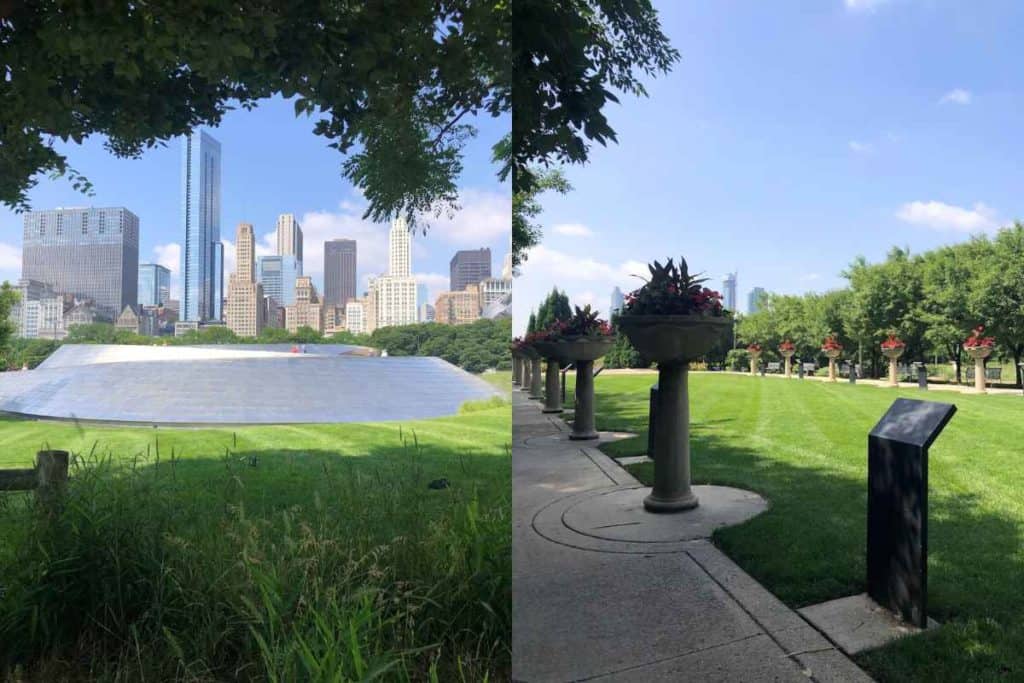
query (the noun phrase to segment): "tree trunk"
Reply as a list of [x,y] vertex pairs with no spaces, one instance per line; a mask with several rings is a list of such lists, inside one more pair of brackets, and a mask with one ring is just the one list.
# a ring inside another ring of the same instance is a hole
[[1024,388],[1024,383],[1022,383],[1022,378],[1021,367],[1020,367],[1022,352],[1024,352],[1024,347],[1020,346],[1013,346],[1014,370],[1016,380],[1015,385],[1019,388]]
[[951,346],[951,356],[954,360],[955,366],[955,380],[957,385],[961,384],[961,348],[959,344]]

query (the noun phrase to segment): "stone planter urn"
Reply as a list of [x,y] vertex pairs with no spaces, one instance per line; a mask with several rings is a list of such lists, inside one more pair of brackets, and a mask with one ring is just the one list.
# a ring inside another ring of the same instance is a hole
[[518,350],[519,349],[512,349],[512,382],[513,386],[521,386],[522,358]]
[[575,404],[572,428],[569,438],[573,440],[586,440],[595,439],[599,436],[595,427],[593,369],[594,361],[606,354],[614,344],[614,336],[582,336],[580,337],[567,337],[553,343],[558,345],[560,356],[575,365],[576,372],[575,393]]
[[533,342],[527,349],[529,357],[529,363],[530,369],[529,374],[528,395],[530,399],[539,400],[543,400],[542,379],[542,357],[540,353]]
[[[531,399],[533,396],[532,388],[534,380],[533,376],[534,364],[536,358],[538,367],[540,357],[538,352],[529,345],[525,345],[521,347],[522,359],[522,376],[520,390],[528,392]],[[538,385],[538,393],[539,391],[539,375],[537,379]]]
[[754,351],[747,349],[750,357],[750,367],[749,374],[752,376],[756,376],[760,358],[762,351],[758,350]]
[[780,348],[779,351],[784,359],[784,376],[787,378],[791,378],[792,374],[792,365],[791,360],[795,353],[795,349],[786,349]]
[[822,349],[828,358],[829,362],[828,379],[829,382],[837,382],[836,361],[842,353],[842,349]]
[[984,360],[993,352],[993,347],[989,346],[977,346],[969,347],[965,346],[964,350],[975,362],[975,391],[978,393],[987,393],[985,377],[985,369]]
[[896,347],[882,348],[882,354],[889,359],[889,374],[887,386],[894,387],[898,387],[898,380],[897,361],[904,353],[905,347],[899,346]]
[[657,424],[651,456],[654,460],[654,482],[652,491],[644,500],[645,509],[654,512],[674,512],[696,508],[698,500],[691,490],[690,471],[688,380],[688,363],[706,353],[732,327],[732,319],[727,317],[707,317],[699,315],[622,315],[618,320],[620,329],[642,355],[657,362],[659,373],[657,398],[654,407]]
[[535,341],[534,346],[546,361],[546,368],[544,392],[544,404],[543,413],[563,413],[561,398],[560,377],[560,364],[571,362],[565,354],[564,344],[553,341]]

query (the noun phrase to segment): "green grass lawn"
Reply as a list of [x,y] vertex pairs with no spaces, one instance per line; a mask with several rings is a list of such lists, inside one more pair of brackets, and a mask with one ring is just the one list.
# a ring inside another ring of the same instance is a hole
[[511,393],[512,387],[512,374],[511,370],[506,370],[489,373],[481,373],[478,376],[505,393]]
[[[713,541],[789,606],[798,607],[865,591],[867,434],[895,398],[901,396],[956,403],[958,412],[930,450],[929,523],[929,612],[943,625],[938,629],[859,656],[857,661],[881,681],[923,680],[960,681],[1024,679],[1024,462],[1020,440],[1024,401],[1020,396],[979,396],[743,376],[694,373],[690,380],[694,482],[737,486],[759,492],[769,500],[770,510],[746,524],[717,532]],[[645,453],[649,389],[657,375],[601,375],[595,380],[598,428],[639,432],[640,436],[604,446],[614,458]],[[649,483],[654,473],[651,463],[629,467],[640,480]]]
[[[53,521],[36,511],[32,494],[0,493],[0,637],[0,679],[31,680],[365,680],[379,673],[387,680],[505,680],[510,672],[511,586],[510,406],[490,402],[471,405],[455,417],[404,423],[276,426],[216,429],[114,428],[0,419],[0,467],[28,467],[39,448],[66,449],[76,454],[63,514]],[[443,478],[447,487],[427,487]]]

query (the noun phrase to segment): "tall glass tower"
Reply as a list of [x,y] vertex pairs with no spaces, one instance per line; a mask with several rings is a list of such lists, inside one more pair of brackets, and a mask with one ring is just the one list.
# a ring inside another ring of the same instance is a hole
[[183,254],[184,298],[181,319],[188,321],[220,320],[222,315],[223,281],[223,247],[220,240],[220,224],[221,202],[220,190],[221,172],[221,147],[219,142],[207,133],[196,130],[182,141],[182,220],[185,237],[185,248]]

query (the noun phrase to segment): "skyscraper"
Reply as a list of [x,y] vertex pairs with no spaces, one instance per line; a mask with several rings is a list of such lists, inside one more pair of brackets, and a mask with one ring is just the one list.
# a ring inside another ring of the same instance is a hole
[[482,248],[477,250],[459,250],[452,258],[450,264],[450,291],[463,291],[467,285],[477,285],[483,280],[491,277],[491,252],[489,248]]
[[140,264],[138,274],[138,305],[143,306],[161,306],[170,300],[170,270],[159,264],[148,263]]
[[610,313],[613,314],[621,312],[624,305],[624,295],[620,288],[617,286],[613,288],[610,299]]
[[747,313],[755,313],[760,309],[761,301],[766,294],[766,290],[760,287],[755,287],[748,293]]
[[293,256],[283,256],[272,255],[268,256],[260,256],[258,260],[258,281],[263,285],[264,295],[273,298],[281,306],[287,306],[295,303],[295,287],[296,279],[301,276],[297,259]]
[[139,233],[139,218],[123,207],[108,208],[72,208],[27,212],[24,217],[22,277],[45,284],[59,294],[67,294],[79,299],[92,299],[100,316],[112,321],[127,304],[137,304]]
[[348,300],[356,298],[357,268],[357,244],[355,240],[347,239],[333,239],[324,242],[324,303],[333,306],[344,306]]
[[502,278],[511,280],[514,274],[513,261],[513,254],[510,252],[505,255],[502,270]]
[[298,265],[299,276],[302,276],[303,250],[303,234],[300,226],[293,214],[282,214],[278,216],[276,233],[277,243],[277,255],[284,256],[294,256]]
[[220,143],[207,133],[197,130],[184,139],[182,147],[182,221],[185,238],[183,273],[184,297],[182,319],[186,321],[220,320],[223,291],[223,247],[220,236],[220,210],[221,150]]
[[727,310],[736,311],[737,295],[737,273],[731,273],[726,275],[723,281],[723,305]]
[[227,327],[239,336],[252,337],[258,336],[262,329],[264,320],[263,293],[262,286],[255,280],[255,240],[253,226],[247,223],[240,223],[237,229],[236,240],[236,271],[230,275],[225,315]]
[[393,223],[389,233],[389,272],[387,276],[377,278],[371,290],[371,301],[375,295],[376,320],[373,319],[374,311],[368,311],[366,315],[368,322],[367,327],[384,327],[417,323],[417,307],[416,282],[411,273],[411,241],[406,222],[403,218],[398,218]]

